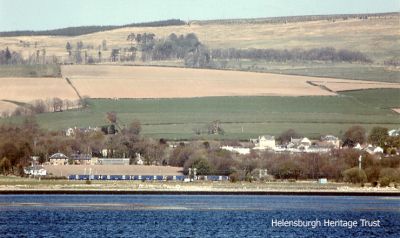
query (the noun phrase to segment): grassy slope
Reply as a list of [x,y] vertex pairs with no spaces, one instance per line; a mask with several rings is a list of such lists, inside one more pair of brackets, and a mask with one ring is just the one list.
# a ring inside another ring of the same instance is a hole
[[[275,24],[260,22],[255,24],[245,21],[229,24],[218,21],[203,25],[194,23],[190,25],[161,27],[130,27],[73,37],[50,37],[44,36],[22,37],[0,37],[0,49],[7,47],[13,50],[20,51],[27,57],[34,48],[23,47],[19,41],[38,42],[38,48],[46,48],[47,55],[54,55],[62,57],[68,57],[64,46],[68,40],[75,48],[76,42],[81,41],[95,48],[84,50],[97,59],[97,50],[103,39],[107,41],[108,50],[102,52],[103,58],[109,57],[112,48],[125,48],[130,47],[130,42],[126,40],[128,34],[133,33],[153,32],[158,37],[166,37],[172,32],[179,34],[196,33],[201,41],[211,48],[267,48],[280,49],[332,47],[339,49],[357,50],[366,54],[374,61],[373,65],[367,66],[356,64],[345,64],[341,63],[315,66],[315,63],[291,66],[287,64],[272,63],[258,62],[251,62],[250,66],[256,64],[260,69],[249,69],[248,62],[243,62],[241,67],[235,65],[231,66],[236,69],[275,72],[289,74],[312,75],[356,79],[375,80],[393,82],[400,82],[400,72],[385,69],[382,65],[384,61],[400,55],[399,39],[400,35],[398,30],[400,14],[394,14],[377,17],[371,17],[366,20],[355,19],[330,21],[324,20],[319,21],[279,23]],[[169,65],[177,65],[176,62],[158,62],[154,64]]]
[[[92,100],[90,108],[83,111],[73,111],[43,114],[38,116],[40,124],[44,127],[52,129],[61,129],[73,126],[97,126],[106,124],[105,113],[109,111],[116,111],[122,123],[128,123],[134,119],[140,120],[143,126],[143,133],[153,137],[164,137],[172,139],[187,138],[195,138],[193,128],[203,128],[208,123],[214,120],[220,120],[226,132],[225,136],[210,136],[217,138],[233,138],[246,139],[262,134],[278,134],[284,130],[292,128],[310,137],[317,137],[321,134],[329,133],[339,135],[351,125],[360,124],[369,129],[377,125],[393,128],[400,126],[400,117],[389,109],[393,107],[399,107],[400,97],[400,89],[380,89],[349,92],[344,93],[340,96],[320,97],[218,97],[183,99],[139,100],[108,100],[104,99]],[[15,117],[10,121],[17,121]],[[211,137],[204,135],[200,137]]]
[[400,71],[379,65],[342,63],[335,63],[313,62],[306,63],[294,62],[280,63],[276,62],[254,61],[250,61],[242,60],[241,62],[231,61],[226,64],[228,68],[243,70],[283,74],[294,75],[300,75],[316,77],[325,77],[347,79],[375,81],[389,82],[400,83]]

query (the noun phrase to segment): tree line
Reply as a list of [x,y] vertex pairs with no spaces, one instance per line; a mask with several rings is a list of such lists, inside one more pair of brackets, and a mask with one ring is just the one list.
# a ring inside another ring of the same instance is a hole
[[358,51],[354,51],[343,49],[337,50],[332,47],[326,47],[322,48],[302,49],[299,48],[293,49],[285,49],[281,50],[277,49],[237,49],[233,48],[225,49],[212,49],[210,53],[214,59],[222,59],[237,60],[242,59],[263,60],[275,62],[298,61],[318,61],[341,62],[352,62],[371,63],[372,61],[364,54]]
[[7,46],[6,49],[0,51],[0,65],[11,64],[20,64],[25,62],[21,54],[17,53],[19,52],[11,51]]
[[392,15],[397,14],[395,11],[390,13],[381,13],[359,14],[346,14],[324,15],[314,15],[294,16],[272,17],[266,18],[244,19],[234,19],[218,20],[214,20],[194,21],[188,23],[195,23],[200,25],[217,24],[281,24],[301,22],[318,21],[329,21],[334,22],[338,20],[342,20],[357,19],[366,20],[372,17],[389,17]]
[[14,31],[0,32],[0,37],[23,36],[44,36],[48,35],[53,36],[76,36],[94,33],[103,31],[107,31],[127,27],[154,27],[173,26],[184,25],[187,23],[178,19],[168,19],[170,20],[155,21],[151,22],[139,23],[135,23],[118,26],[90,26],[70,27],[58,29],[51,30],[37,31]]
[[[88,104],[88,98],[84,97],[78,100],[73,100],[65,99],[63,100],[57,97],[53,98],[49,98],[45,100],[39,99],[26,103],[18,103],[18,106],[12,111],[8,110],[2,111],[0,117],[7,118],[13,116],[33,116],[37,114],[45,113],[50,112],[61,112],[67,110],[86,107]],[[8,102],[16,103],[12,101]],[[6,101],[8,100],[3,100]]]

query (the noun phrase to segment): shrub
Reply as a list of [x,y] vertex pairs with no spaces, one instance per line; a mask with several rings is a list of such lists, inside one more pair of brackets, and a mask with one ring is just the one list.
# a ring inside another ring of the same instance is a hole
[[369,167],[365,169],[365,172],[367,176],[368,180],[368,182],[375,182],[379,180],[380,172],[381,168],[379,167]]
[[391,181],[391,180],[390,178],[385,176],[385,177],[380,178],[379,183],[380,181],[380,186],[385,187],[389,186]]
[[343,172],[344,181],[346,182],[357,183],[364,183],[367,181],[367,177],[365,171],[363,170],[359,170],[359,168],[358,167],[355,167],[348,169]]
[[388,180],[388,183],[393,182],[400,182],[400,171],[399,169],[389,168],[385,168],[380,171],[379,180],[381,184],[381,186],[383,186],[385,185],[382,185],[382,181],[385,182]]
[[230,178],[230,182],[234,183],[239,181],[239,174],[236,172],[235,172],[231,174],[230,173],[229,180]]

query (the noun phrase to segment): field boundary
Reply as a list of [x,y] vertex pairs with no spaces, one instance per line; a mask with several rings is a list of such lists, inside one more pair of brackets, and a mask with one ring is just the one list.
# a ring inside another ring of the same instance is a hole
[[83,99],[76,87],[75,87],[71,81],[68,77],[65,77],[65,79],[69,85],[70,85],[77,95],[80,100],[82,101]]

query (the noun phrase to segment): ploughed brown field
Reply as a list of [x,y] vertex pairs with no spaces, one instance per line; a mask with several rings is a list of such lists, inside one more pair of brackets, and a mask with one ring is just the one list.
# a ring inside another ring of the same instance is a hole
[[155,166],[133,165],[45,165],[44,167],[47,171],[48,175],[50,173],[55,176],[65,176],[77,174],[82,175],[89,174],[91,168],[91,174],[96,175],[161,175],[165,176],[172,175],[182,175],[183,168],[179,167],[161,166]]
[[99,66],[91,65],[62,66],[62,75],[69,78],[80,94],[95,98],[183,98],[217,96],[320,96],[336,95],[335,93],[318,86],[312,85],[310,81],[320,85],[325,85],[333,91],[340,91],[375,88],[400,88],[400,84],[353,80],[346,80],[327,78],[300,76],[234,71],[162,67],[105,65]]
[[61,99],[75,100],[79,98],[72,88],[63,78],[23,78],[0,78],[0,100],[9,100],[21,102],[30,102],[37,99],[43,99],[43,100],[52,98],[57,97]]

